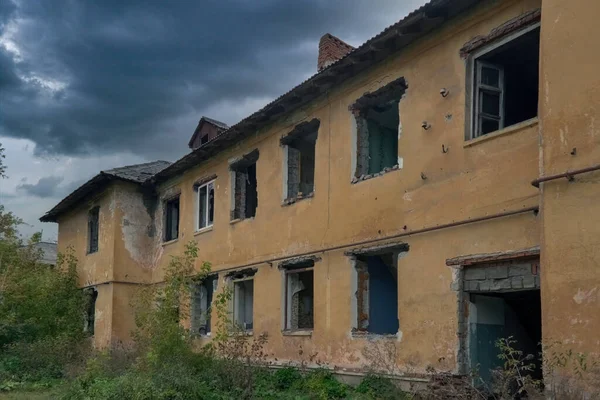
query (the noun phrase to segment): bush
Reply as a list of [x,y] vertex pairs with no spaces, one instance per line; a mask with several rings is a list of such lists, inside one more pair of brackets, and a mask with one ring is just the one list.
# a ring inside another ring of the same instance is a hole
[[375,375],[369,375],[364,378],[355,390],[359,393],[365,394],[374,399],[389,400],[396,400],[411,399],[408,395],[397,388],[390,379]]

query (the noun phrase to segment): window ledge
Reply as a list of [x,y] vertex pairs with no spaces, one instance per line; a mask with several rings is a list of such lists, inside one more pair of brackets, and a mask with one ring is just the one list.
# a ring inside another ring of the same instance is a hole
[[179,238],[175,238],[177,239],[173,239],[168,241],[164,241],[162,244],[163,247],[178,242]]
[[312,336],[313,330],[283,330],[282,333],[283,336],[299,336],[308,337]]
[[243,218],[237,218],[233,220],[230,220],[229,224],[232,225],[236,224],[244,220]]
[[398,339],[398,335],[397,333],[393,334],[379,334],[361,331],[353,331],[352,330],[351,335],[353,339],[391,339],[396,340]]
[[195,231],[194,233],[194,237],[195,236],[212,231],[213,229],[213,225],[211,225],[206,227],[205,227]]
[[399,165],[397,164],[391,167],[387,167],[383,170],[377,173],[361,175],[360,177],[353,177],[351,183],[354,184],[367,180],[395,171],[400,169]]
[[301,194],[300,193],[297,197],[287,198],[283,201],[281,205],[284,206],[288,206],[293,204],[301,200],[310,198],[314,197],[314,191],[305,195]]
[[242,336],[253,336],[253,330],[246,330],[248,331],[231,332],[230,331],[228,335],[229,337]]
[[538,124],[538,117],[535,117],[510,126],[509,126],[497,131],[469,140],[464,142],[463,147],[467,148],[489,140],[495,139],[495,138],[515,133],[529,127],[534,126]]

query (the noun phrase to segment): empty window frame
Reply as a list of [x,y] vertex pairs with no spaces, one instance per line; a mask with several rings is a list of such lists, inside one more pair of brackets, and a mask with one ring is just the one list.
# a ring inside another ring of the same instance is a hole
[[190,326],[192,334],[197,335],[209,335],[211,331],[211,308],[214,290],[216,291],[218,282],[217,275],[212,275],[193,285],[192,290],[192,297],[190,321]]
[[365,332],[375,334],[396,334],[399,328],[398,313],[398,277],[397,268],[398,252],[384,252],[384,253],[356,255],[355,263],[357,282],[356,298],[357,312],[356,331]]
[[99,208],[98,206],[91,209],[88,214],[88,253],[94,253],[98,251],[99,245]]
[[180,201],[179,197],[176,197],[165,201],[164,206],[164,227],[165,225],[164,234],[164,241],[169,241],[174,240],[178,238],[179,228]]
[[286,156],[284,168],[285,174],[284,180],[285,184],[284,191],[284,195],[286,199],[292,199],[306,197],[314,192],[315,168],[315,154],[316,144],[320,122],[318,119],[314,119],[309,122],[305,122],[297,125],[290,133],[281,139],[281,143],[284,147]]
[[350,107],[355,117],[357,137],[356,146],[356,165],[355,176],[359,178],[364,175],[375,174],[398,166],[399,106],[399,102],[407,87],[404,78],[400,78],[372,93],[368,93],[359,99]]
[[88,288],[84,290],[86,301],[86,309],[84,323],[84,331],[91,336],[93,336],[95,331],[95,312],[96,304],[98,296],[98,291],[93,288]]
[[246,331],[253,331],[253,310],[254,288],[254,282],[253,278],[244,278],[233,281],[233,320],[237,328]]
[[196,187],[197,212],[196,231],[212,226],[214,219],[214,181],[212,181]]
[[232,172],[233,196],[232,202],[233,208],[231,214],[231,220],[250,218],[255,217],[258,204],[257,175],[256,163],[258,159],[258,149],[233,162],[230,166]]
[[470,58],[470,66],[473,79],[472,83],[471,118],[471,133],[468,139],[479,137],[527,120],[537,116],[539,88],[539,54],[540,32],[539,24],[535,24],[503,39],[497,43],[473,54]]
[[314,326],[314,260],[308,261],[284,267],[285,279],[285,314],[284,318],[285,324],[284,330],[312,330]]

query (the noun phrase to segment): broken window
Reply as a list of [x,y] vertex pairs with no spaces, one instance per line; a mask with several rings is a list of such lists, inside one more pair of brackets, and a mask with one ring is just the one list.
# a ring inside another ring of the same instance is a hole
[[356,299],[357,309],[357,330],[377,334],[396,334],[399,328],[398,313],[398,277],[397,268],[398,252],[385,252],[376,254],[364,254],[356,255],[357,285]]
[[314,192],[315,166],[315,153],[316,143],[320,121],[314,118],[312,121],[303,123],[296,126],[288,135],[281,139],[281,144],[285,146],[287,156],[285,165],[287,172],[285,194],[287,199],[292,199],[309,195]]
[[84,317],[84,332],[88,333],[90,336],[94,336],[95,326],[95,313],[96,303],[98,295],[98,291],[93,288],[88,288],[83,290],[86,296],[86,309]]
[[290,330],[313,329],[314,325],[314,274],[313,270],[314,264],[314,260],[304,262],[285,267],[285,289],[286,293],[285,300],[285,329]]
[[200,144],[202,145],[208,142],[209,140],[209,134],[207,133],[202,136],[201,136],[200,140]]
[[197,202],[198,217],[196,225],[196,230],[212,226],[214,218],[214,181],[212,181],[197,187]]
[[253,330],[253,311],[254,283],[253,278],[243,278],[245,279],[235,280],[233,284],[234,285],[233,298],[233,318],[234,322],[238,328],[249,331]]
[[98,251],[99,243],[99,208],[98,206],[91,209],[88,214],[88,253],[94,253]]
[[473,69],[472,128],[471,138],[475,138],[533,118],[537,116],[539,85],[539,54],[540,32],[539,25],[535,25],[515,34],[495,45],[487,48],[473,55],[471,64]]
[[355,116],[357,129],[356,156],[356,165],[355,176],[358,178],[362,176],[378,173],[398,166],[399,108],[399,102],[406,88],[406,84],[404,78],[400,78],[372,93],[367,93],[350,107]]
[[164,240],[169,241],[174,240],[178,238],[179,224],[179,218],[180,204],[179,197],[178,197],[165,201],[165,223]]
[[258,149],[233,162],[229,167],[233,173],[233,185],[234,201],[231,220],[249,218],[255,217],[258,203],[257,180],[257,176],[256,163],[258,159]]
[[211,306],[214,292],[216,289],[218,280],[216,275],[214,275],[206,278],[193,286],[192,291],[191,318],[190,317],[191,333],[201,335],[208,335],[211,331]]

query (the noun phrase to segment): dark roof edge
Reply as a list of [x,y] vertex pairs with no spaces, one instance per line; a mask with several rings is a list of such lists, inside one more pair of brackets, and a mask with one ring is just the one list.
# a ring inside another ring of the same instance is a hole
[[42,222],[57,222],[58,216],[69,210],[72,206],[90,194],[98,191],[101,187],[103,188],[109,181],[118,180],[128,182],[140,185],[143,183],[137,181],[118,176],[101,171],[101,172],[89,180],[67,196],[51,209],[38,219]]
[[484,0],[432,0],[389,27],[357,48],[351,51],[345,56],[241,121],[224,131],[212,140],[188,154],[147,180],[146,184],[159,184],[224,150],[232,144],[241,140],[280,117],[296,110],[319,97],[333,87],[340,84],[361,72],[373,66],[439,27],[449,20]]

